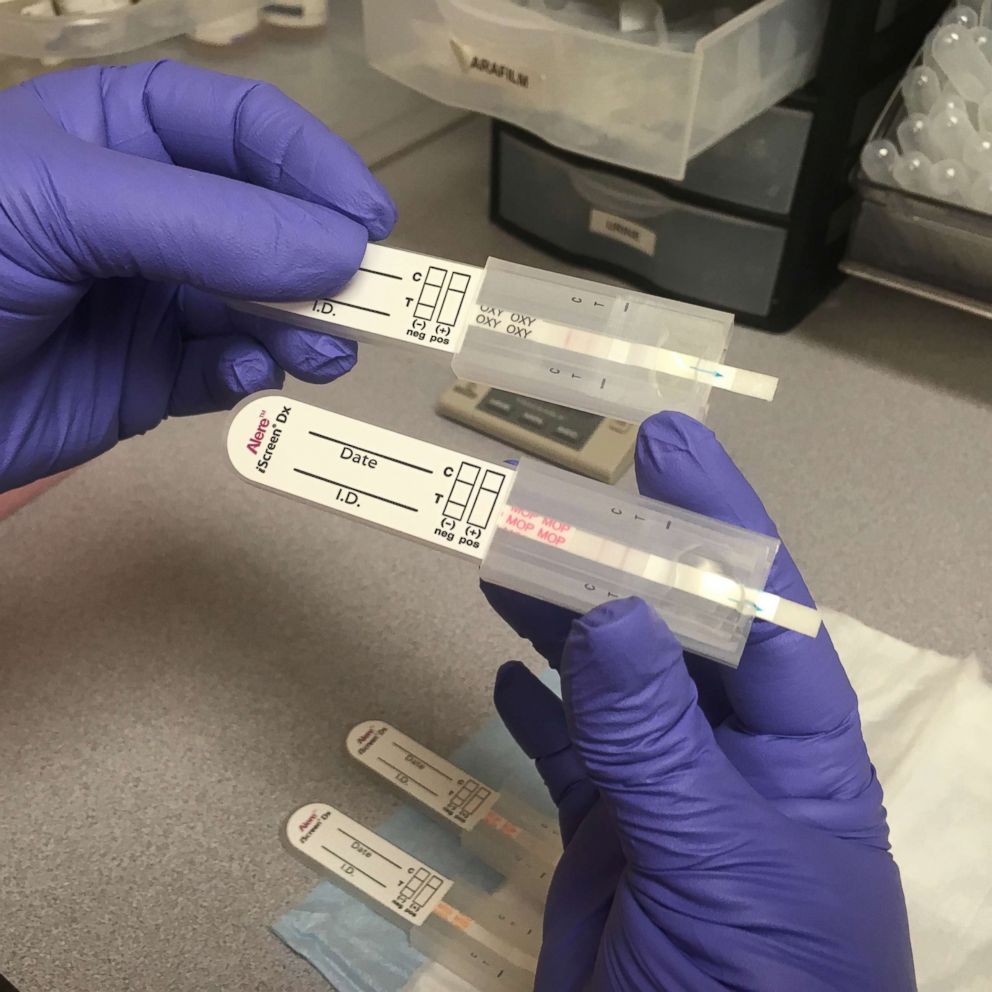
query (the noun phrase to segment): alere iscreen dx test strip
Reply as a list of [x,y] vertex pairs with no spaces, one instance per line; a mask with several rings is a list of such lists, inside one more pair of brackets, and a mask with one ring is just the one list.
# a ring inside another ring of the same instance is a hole
[[227,439],[229,460],[245,481],[329,509],[479,563],[483,579],[582,613],[614,597],[640,596],[658,611],[686,649],[736,667],[755,617],[815,637],[821,622],[816,610],[764,590],[779,541],[659,502],[619,492],[613,488],[525,458],[516,468],[483,460],[342,416],[279,394],[261,394],[242,403],[230,421]]
[[660,410],[681,411],[703,421],[713,389],[770,401],[778,384],[774,377],[724,364],[734,320],[730,314],[495,259],[481,268],[373,243],[369,246],[358,274],[333,297],[286,303],[231,301],[233,306],[286,323],[369,343],[390,342],[449,357],[456,377],[603,416],[638,423]]

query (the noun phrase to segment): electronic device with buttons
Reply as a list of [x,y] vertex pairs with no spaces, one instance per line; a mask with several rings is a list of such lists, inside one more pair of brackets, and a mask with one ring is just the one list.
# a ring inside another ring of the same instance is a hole
[[507,442],[521,450],[585,476],[611,484],[617,481],[632,464],[637,433],[636,425],[465,381],[459,380],[441,395],[437,405],[439,414],[483,433]]

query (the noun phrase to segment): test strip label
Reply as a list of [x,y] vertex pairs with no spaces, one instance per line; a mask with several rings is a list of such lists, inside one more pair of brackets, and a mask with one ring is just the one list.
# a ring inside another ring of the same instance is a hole
[[455,353],[461,345],[468,309],[473,305],[483,271],[476,267],[376,244],[368,245],[360,270],[345,287],[331,297],[283,303],[234,304],[249,309],[258,309],[272,318],[283,312],[292,322],[334,334],[335,327],[352,329],[449,353]]
[[420,925],[440,905],[453,882],[329,805],[313,803],[300,808],[288,819],[285,830],[287,843],[314,868],[347,883],[353,888],[416,925]]
[[498,792],[382,721],[368,721],[355,727],[348,735],[347,746],[351,756],[376,773],[389,781],[423,805],[468,831],[487,818],[499,797]]
[[270,394],[249,400],[234,416],[228,432],[228,453],[233,466],[245,479],[267,488],[359,518],[367,522],[479,560],[484,557],[496,528],[497,514],[509,494],[515,471],[357,421],[283,396]]

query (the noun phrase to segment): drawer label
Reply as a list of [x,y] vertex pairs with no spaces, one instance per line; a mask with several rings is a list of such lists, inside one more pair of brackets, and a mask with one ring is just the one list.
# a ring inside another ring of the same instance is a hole
[[654,256],[656,248],[656,234],[649,229],[630,220],[594,208],[590,210],[589,228],[590,232],[609,238],[640,251],[649,256]]
[[527,93],[536,89],[542,77],[528,68],[501,57],[496,52],[482,52],[452,37],[450,41],[452,50],[464,75]]

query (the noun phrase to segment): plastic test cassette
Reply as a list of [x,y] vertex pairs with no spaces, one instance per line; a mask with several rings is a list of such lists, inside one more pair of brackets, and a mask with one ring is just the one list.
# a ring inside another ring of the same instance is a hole
[[452,355],[452,367],[457,377],[599,415],[637,423],[661,409],[683,412],[703,420],[713,388],[771,401],[778,383],[776,378],[723,365],[734,320],[729,314],[490,258],[484,269],[379,245],[370,245],[358,274],[336,297],[289,303],[230,301],[232,306],[273,319],[360,341],[393,341]]
[[233,467],[247,481],[480,562],[482,579],[582,613],[612,598],[638,596],[654,606],[686,649],[732,666],[738,665],[754,617],[815,637],[820,627],[819,612],[763,590],[778,547],[778,540],[655,501],[619,493],[611,487],[524,459],[517,469],[479,459],[357,421],[278,394],[260,394],[242,403],[230,421],[226,446]]
[[322,876],[347,887],[379,914],[408,932],[411,946],[472,984],[480,992],[532,992],[541,938],[540,916],[530,907],[512,905],[461,880],[447,878],[329,805],[311,802],[294,812],[285,823],[284,842],[291,853]]
[[557,824],[520,800],[492,788],[382,721],[366,721],[354,727],[347,737],[347,749],[354,759],[420,804],[438,818],[458,828],[462,845],[539,905],[543,906],[554,869],[562,851],[562,843]]

